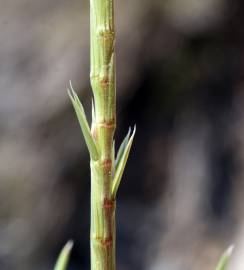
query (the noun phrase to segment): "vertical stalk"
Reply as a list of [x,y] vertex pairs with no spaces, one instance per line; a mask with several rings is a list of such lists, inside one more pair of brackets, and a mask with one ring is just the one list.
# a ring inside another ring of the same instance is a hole
[[135,127],[132,135],[130,128],[127,135],[121,144],[115,160],[114,141],[114,135],[116,124],[116,105],[115,74],[115,59],[114,44],[115,40],[114,19],[114,0],[90,0],[90,10],[91,66],[90,78],[95,102],[92,109],[92,125],[91,130],[87,121],[83,106],[70,83],[71,90],[68,89],[68,93],[75,110],[86,143],[90,154],[91,180],[91,226],[90,230],[91,266],[91,270],[115,270],[115,202],[116,196],[131,147],[135,133]]
[[91,159],[91,225],[90,234],[91,240],[90,244],[91,250],[91,270],[115,270],[115,200],[113,199],[111,190],[112,184],[112,178],[115,168],[114,162],[113,140],[116,123],[115,85],[114,48],[115,33],[114,28],[114,0],[90,0],[90,21],[91,65],[90,78],[95,102],[95,106],[92,127],[92,136],[98,148],[99,154],[99,159],[95,161]]

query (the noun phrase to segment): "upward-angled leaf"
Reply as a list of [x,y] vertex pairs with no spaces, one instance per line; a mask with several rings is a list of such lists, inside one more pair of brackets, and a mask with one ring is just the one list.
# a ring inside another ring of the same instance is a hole
[[114,170],[115,166],[114,168],[115,160],[115,140],[113,140],[112,149],[112,177],[114,177],[114,176],[115,168]]
[[96,122],[95,115],[96,115],[95,112],[95,108],[94,101],[92,98],[92,122],[95,123]]
[[99,159],[99,155],[97,147],[92,137],[89,125],[88,124],[84,110],[84,109],[77,95],[73,89],[71,84],[71,92],[68,88],[68,94],[70,98],[77,116],[83,135],[87,146],[91,157],[93,160],[97,160]]
[[54,267],[54,270],[66,270],[68,263],[70,255],[71,250],[73,246],[73,241],[68,241],[61,251]]
[[131,131],[131,129],[129,126],[129,130],[126,136],[122,142],[119,148],[116,158],[115,164],[115,168],[117,168],[118,165],[123,154],[125,147],[127,146]]
[[228,263],[232,254],[234,246],[233,245],[229,247],[224,253],[220,259],[217,266],[215,270],[226,270],[227,268]]
[[121,181],[122,176],[124,171],[125,166],[128,159],[129,154],[133,140],[135,135],[136,129],[136,127],[134,127],[134,130],[128,142],[124,148],[123,152],[122,153],[121,157],[118,163],[114,178],[112,185],[112,198],[115,199],[119,185]]

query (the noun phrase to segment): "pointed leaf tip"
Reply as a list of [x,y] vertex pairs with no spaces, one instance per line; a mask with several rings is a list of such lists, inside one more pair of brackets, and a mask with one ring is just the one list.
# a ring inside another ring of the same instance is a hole
[[73,97],[72,93],[69,88],[67,88],[67,92],[69,97],[73,104],[74,100],[74,97]]
[[72,84],[71,80],[69,80],[70,88],[72,92],[75,92],[73,87]]
[[231,256],[233,252],[235,247],[234,247],[233,243],[227,250],[228,251],[226,251],[228,256]]
[[123,154],[125,148],[128,143],[129,138],[131,133],[131,128],[130,126],[127,134],[121,144],[119,148],[115,162],[115,167],[116,169],[120,161]]
[[227,266],[229,262],[229,261],[234,249],[234,245],[231,245],[223,254],[220,259],[215,270],[227,270]]
[[121,156],[119,160],[118,161],[117,167],[115,173],[114,179],[112,185],[112,197],[115,199],[123,174],[128,158],[133,141],[135,134],[136,130],[136,126],[134,126],[134,129],[132,134],[129,139],[129,137],[128,134],[130,135],[130,130],[123,142],[122,145],[125,141],[125,145],[123,147]]
[[64,248],[69,252],[71,251],[74,245],[74,244],[73,240],[69,240],[66,244]]
[[95,142],[93,139],[90,128],[88,124],[84,109],[77,95],[73,89],[69,90],[68,88],[68,94],[70,98],[77,116],[83,135],[90,154],[90,155],[93,160],[97,160],[99,159],[99,155],[97,147]]
[[69,260],[71,251],[73,247],[73,241],[71,240],[69,240],[63,248],[60,253],[56,262],[55,267],[54,265],[54,270],[66,270]]

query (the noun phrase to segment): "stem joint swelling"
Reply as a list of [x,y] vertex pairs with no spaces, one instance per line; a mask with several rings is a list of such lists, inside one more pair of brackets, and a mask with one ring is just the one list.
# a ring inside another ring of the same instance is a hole
[[95,93],[102,91],[103,92],[109,91],[109,88],[112,83],[113,83],[109,76],[109,70],[110,68],[109,63],[108,65],[104,65],[103,69],[105,70],[100,74],[96,75],[91,75],[90,79],[91,81],[91,85],[94,90]]
[[113,242],[113,238],[111,237],[104,237],[104,238],[97,236],[92,236],[91,239],[92,237],[92,241],[93,241],[98,245],[104,248],[108,248],[108,247],[112,246]]
[[104,28],[105,27],[100,27],[98,31],[97,30],[97,35],[98,39],[105,41],[107,41],[108,39],[109,43],[109,44],[113,44],[115,39],[115,32],[113,30]]
[[112,120],[106,121],[97,122],[95,125],[99,128],[113,129],[113,131],[116,127],[115,119],[110,119]]
[[113,210],[114,212],[115,208],[116,203],[114,199],[112,199],[104,198],[103,204],[103,208],[107,209],[111,209],[112,212]]
[[110,159],[105,159],[101,161],[100,164],[100,165],[105,172],[107,172],[111,171],[112,165],[112,160]]

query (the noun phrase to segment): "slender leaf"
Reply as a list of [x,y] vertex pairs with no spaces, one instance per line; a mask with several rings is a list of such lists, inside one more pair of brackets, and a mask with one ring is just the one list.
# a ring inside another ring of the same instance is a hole
[[115,168],[114,163],[115,165],[115,140],[113,140],[112,149],[112,177],[114,177]]
[[115,163],[115,167],[116,169],[120,161],[126,146],[127,146],[131,131],[131,128],[129,128],[129,130],[126,136],[122,142],[119,148],[116,159]]
[[73,246],[73,241],[68,241],[61,251],[54,267],[54,270],[66,270],[67,268],[68,262],[70,257],[70,253]]
[[234,248],[233,244],[232,246],[229,247],[224,253],[220,259],[215,270],[226,270],[231,256]]
[[72,103],[78,119],[84,138],[89,151],[90,155],[93,160],[97,160],[99,159],[99,155],[97,147],[92,137],[89,125],[88,124],[84,110],[84,109],[77,95],[73,89],[71,84],[71,92],[68,88],[68,94]]
[[112,185],[112,195],[113,199],[115,199],[118,189],[119,186],[121,181],[125,166],[128,159],[129,154],[132,144],[135,135],[136,129],[136,127],[134,127],[134,130],[128,142],[124,148],[124,150],[122,154],[116,169],[114,179]]
[[95,115],[96,117],[95,111],[95,107],[93,97],[92,99],[92,122],[95,123],[96,121]]

